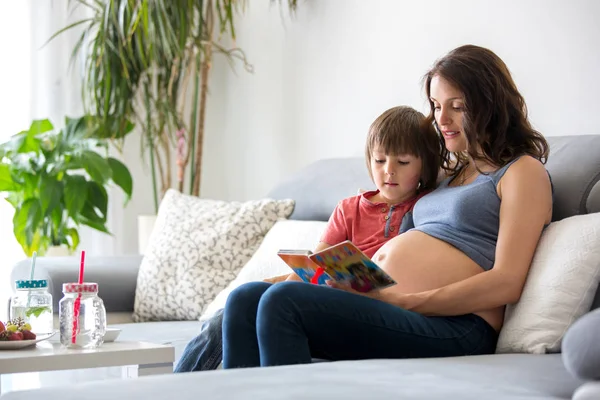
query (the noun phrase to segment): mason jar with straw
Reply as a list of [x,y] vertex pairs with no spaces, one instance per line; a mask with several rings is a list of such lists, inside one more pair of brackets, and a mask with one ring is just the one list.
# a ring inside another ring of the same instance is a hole
[[98,283],[84,282],[84,273],[85,251],[82,251],[79,272],[79,278],[77,283],[63,283],[63,290],[64,297],[59,301],[59,318],[60,340],[63,345],[69,348],[95,348],[102,345],[104,336],[106,329],[106,311],[102,300],[98,295]]
[[35,251],[32,257],[29,280],[19,280],[15,282],[16,290],[16,294],[11,298],[10,319],[15,320],[19,318],[30,325],[31,331],[38,335],[50,334],[54,332],[53,325],[53,307],[52,296],[48,291],[48,284],[47,280],[34,280],[34,273],[37,254]]

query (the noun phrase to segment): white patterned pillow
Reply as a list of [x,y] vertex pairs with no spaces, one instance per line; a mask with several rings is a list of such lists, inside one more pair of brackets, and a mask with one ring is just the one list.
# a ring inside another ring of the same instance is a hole
[[206,320],[218,310],[224,307],[227,299],[232,290],[244,283],[254,281],[258,281],[268,278],[293,272],[277,255],[277,251],[281,249],[303,249],[312,250],[316,247],[327,224],[325,221],[306,221],[282,220],[277,222],[267,234],[257,251],[241,270],[238,275],[209,305],[199,320]]
[[516,304],[507,306],[503,327],[500,333],[496,352],[501,353],[533,353],[560,352],[563,335],[574,321],[589,311],[600,280],[600,213],[572,217],[550,224],[543,233],[537,248],[520,301]]
[[265,235],[278,219],[288,217],[293,210],[294,200],[277,201],[269,199],[241,203],[202,199],[169,189],[161,203],[155,224],[138,275],[133,317],[136,322],[152,320],[196,320],[214,297],[234,279],[241,268],[253,255]]

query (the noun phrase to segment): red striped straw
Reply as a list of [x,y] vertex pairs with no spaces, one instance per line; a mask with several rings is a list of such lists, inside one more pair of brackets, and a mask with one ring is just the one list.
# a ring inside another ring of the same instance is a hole
[[[77,334],[79,330],[79,318],[80,310],[81,292],[79,292],[78,296],[75,300],[74,305],[74,311],[72,333],[72,343],[76,345],[76,340]],[[84,276],[85,251],[81,251],[81,256],[79,274],[78,284],[81,285],[83,284]]]

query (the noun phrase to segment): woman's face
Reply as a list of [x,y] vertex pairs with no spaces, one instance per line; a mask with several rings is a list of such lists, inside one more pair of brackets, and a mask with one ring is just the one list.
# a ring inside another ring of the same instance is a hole
[[464,103],[464,97],[463,93],[450,84],[448,81],[436,74],[432,79],[430,85],[430,99],[434,106],[434,115],[437,125],[443,136],[447,150],[451,152],[461,152],[467,150],[467,139],[463,127]]

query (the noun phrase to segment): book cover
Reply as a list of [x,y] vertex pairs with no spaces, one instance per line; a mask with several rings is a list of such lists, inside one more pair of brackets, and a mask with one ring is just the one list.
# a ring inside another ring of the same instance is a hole
[[350,241],[345,241],[316,253],[309,256],[312,261],[323,268],[329,277],[337,282],[349,283],[354,290],[361,292],[367,292],[376,289],[381,289],[396,284],[396,282]]
[[309,256],[313,254],[310,250],[279,250],[277,254],[303,281],[310,283],[325,284],[326,280],[331,279],[326,274],[322,273],[323,268],[312,261]]
[[349,283],[354,290],[361,292],[366,292],[387,287],[396,283],[390,276],[377,265],[350,241],[345,241],[314,254],[308,250],[280,250],[277,255],[291,267],[302,280],[308,283],[324,284],[327,280],[332,279],[341,283]]

